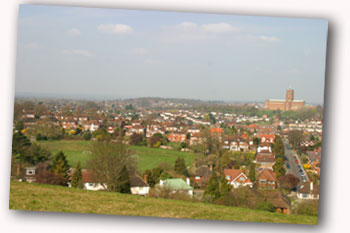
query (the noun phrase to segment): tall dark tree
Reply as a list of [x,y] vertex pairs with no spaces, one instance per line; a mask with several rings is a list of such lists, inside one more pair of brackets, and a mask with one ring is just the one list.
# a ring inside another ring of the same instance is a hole
[[80,163],[80,161],[79,161],[75,170],[73,174],[72,181],[71,180],[72,187],[83,189],[84,186],[82,176],[82,171]]
[[174,169],[178,174],[188,176],[188,173],[186,165],[184,158],[178,157],[175,162]]
[[22,132],[19,131],[13,134],[12,147],[12,154],[24,154],[28,148],[29,147],[31,146],[31,142],[30,141]]
[[215,172],[213,172],[212,176],[210,178],[206,189],[204,193],[204,196],[210,197],[212,200],[216,200],[217,199],[221,196],[220,191],[220,186],[218,178]]
[[278,158],[277,157],[276,162],[273,166],[273,169],[276,174],[277,178],[281,177],[281,176],[285,175],[285,171],[286,172],[284,167],[283,166],[283,160],[282,158]]
[[51,168],[52,172],[56,175],[62,176],[66,181],[67,183],[69,179],[69,172],[70,166],[65,155],[62,151],[59,151],[54,157],[51,163]]
[[121,172],[119,176],[116,180],[116,191],[122,193],[131,193],[130,186],[130,180],[128,171],[126,166],[124,166],[121,171]]
[[39,163],[48,161],[50,159],[51,155],[50,151],[46,150],[48,149],[43,148],[35,143],[33,143],[28,149],[30,156],[27,161],[28,162],[33,165],[35,165]]
[[253,181],[253,184],[256,180],[256,170],[255,172],[256,164],[252,162],[251,163],[249,173],[249,175],[248,176],[252,183]]
[[226,178],[224,177],[226,176],[222,176],[220,182],[220,196],[223,197],[231,191],[232,187],[228,182]]

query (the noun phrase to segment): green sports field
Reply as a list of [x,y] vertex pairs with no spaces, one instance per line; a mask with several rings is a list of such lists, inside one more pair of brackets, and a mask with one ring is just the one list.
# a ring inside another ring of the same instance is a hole
[[[166,162],[173,165],[177,157],[182,157],[185,159],[187,166],[191,166],[197,154],[192,153],[170,150],[163,149],[157,148],[150,148],[142,146],[130,146],[138,156],[138,166],[141,171],[148,169],[152,169],[161,163]],[[57,141],[39,141],[38,144],[50,150],[54,154],[61,150],[66,154],[69,163],[72,167],[76,167],[79,160],[83,168],[87,167],[86,166],[86,161],[90,159],[91,155],[91,147],[93,143],[92,141],[62,140]]]

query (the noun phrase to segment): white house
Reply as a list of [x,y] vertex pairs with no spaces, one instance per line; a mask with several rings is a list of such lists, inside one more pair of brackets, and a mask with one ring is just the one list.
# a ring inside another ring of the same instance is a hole
[[298,198],[303,199],[319,199],[319,185],[312,184],[314,183],[312,182],[304,182],[298,187],[297,194]]
[[130,176],[130,185],[131,193],[135,195],[139,195],[144,196],[148,194],[150,188],[148,184],[147,183],[147,176],[145,176],[145,179],[143,179],[139,176],[135,174],[135,175]]
[[248,186],[251,188],[253,187],[253,183],[250,180],[241,170],[235,169],[224,169],[225,178],[227,179],[229,184],[230,184],[235,188],[243,187]]

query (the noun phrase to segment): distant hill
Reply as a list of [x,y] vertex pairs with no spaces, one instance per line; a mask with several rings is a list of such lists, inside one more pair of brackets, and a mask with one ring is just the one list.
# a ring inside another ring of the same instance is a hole
[[57,186],[35,184],[23,183],[11,181],[10,192],[10,200],[9,207],[13,210],[24,210],[39,211],[60,212],[86,213],[103,214],[126,215],[148,216],[174,218],[187,218],[217,220],[250,221],[255,222],[289,223],[302,224],[317,224],[317,217],[311,216],[281,214],[242,208],[230,207],[202,203],[146,197],[100,191],[99,192],[82,190],[72,188]]

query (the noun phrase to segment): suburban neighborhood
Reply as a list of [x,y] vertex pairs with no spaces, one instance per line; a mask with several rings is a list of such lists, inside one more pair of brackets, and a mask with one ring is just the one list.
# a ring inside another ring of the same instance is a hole
[[[317,216],[318,208],[322,136],[322,108],[318,106],[306,106],[301,109],[288,111],[270,110],[268,105],[256,103],[243,104],[215,103],[193,100],[154,98],[141,98],[136,99],[101,101],[61,100],[57,99],[16,99],[15,106],[13,131],[12,178],[19,182],[49,184],[100,192],[109,191],[156,198],[176,199],[255,209],[284,214],[303,214]],[[105,155],[119,153],[116,157]],[[104,165],[107,161],[111,166]]]

